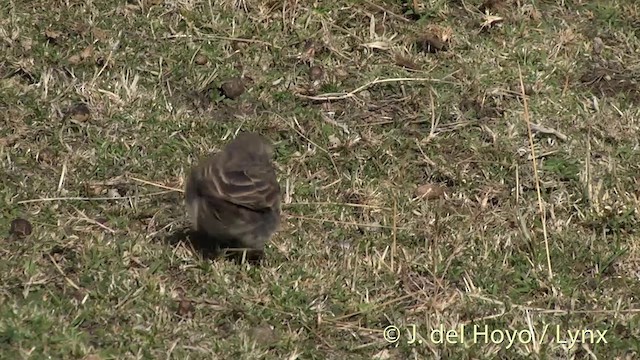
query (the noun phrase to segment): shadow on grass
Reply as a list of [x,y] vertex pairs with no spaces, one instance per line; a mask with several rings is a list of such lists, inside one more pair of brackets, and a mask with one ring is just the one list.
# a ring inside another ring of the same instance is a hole
[[170,246],[176,246],[181,242],[188,244],[205,259],[214,260],[224,259],[233,261],[238,264],[247,263],[254,265],[259,265],[264,257],[264,251],[259,250],[235,248],[230,244],[226,244],[222,243],[202,232],[195,231],[188,227],[183,226],[163,235],[159,236],[159,240],[163,241]]

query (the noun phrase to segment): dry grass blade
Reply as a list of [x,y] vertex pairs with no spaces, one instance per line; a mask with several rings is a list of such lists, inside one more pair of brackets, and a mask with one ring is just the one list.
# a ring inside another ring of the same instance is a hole
[[347,225],[359,227],[363,227],[378,228],[395,230],[416,231],[423,231],[427,229],[403,227],[375,224],[344,221],[311,217],[299,215],[291,214],[287,214],[286,217],[295,219],[299,219],[303,220],[320,222],[338,224],[343,225]]
[[422,82],[443,83],[447,83],[452,85],[456,85],[456,83],[444,80],[454,75],[457,71],[440,79],[428,78],[402,78],[376,79],[361,86],[349,92],[343,93],[327,93],[314,96],[307,95],[296,93],[296,96],[317,101],[329,101],[342,100],[355,97],[356,94],[375,85],[379,84],[397,82]]
[[539,124],[532,123],[531,126],[532,131],[538,132],[546,134],[550,134],[555,136],[561,140],[563,141],[567,141],[568,137],[564,134],[555,129],[552,129]]
[[114,197],[59,197],[45,198],[31,199],[21,200],[15,203],[18,204],[22,204],[43,202],[66,201],[104,201],[125,200],[129,200],[145,198],[153,197],[166,194],[177,191],[182,192],[182,190],[178,189],[172,189],[167,191],[162,191],[146,194],[128,196]]
[[282,49],[280,47],[265,41],[254,39],[250,39],[237,37],[233,37],[212,35],[202,35],[194,36],[196,35],[177,34],[172,35],[168,35],[163,38],[168,39],[184,39],[204,41],[219,40],[224,40],[237,42],[250,43],[254,43],[278,49]]
[[[341,175],[331,153],[324,148],[313,141],[306,136],[291,123],[287,122],[290,128],[296,132],[296,133],[307,141],[315,146],[327,155],[332,165],[334,170],[337,177],[336,181],[341,181]],[[283,121],[287,121],[278,114],[274,114]],[[300,126],[297,120],[294,116],[293,121]]]
[[164,185],[146,180],[133,177],[128,177],[133,180],[147,185],[151,185],[160,188],[175,192],[179,192],[184,193],[184,189],[175,188]]
[[546,214],[540,189],[540,178],[539,178],[537,162],[535,154],[535,148],[533,140],[533,135],[532,128],[529,116],[528,101],[525,95],[525,88],[520,65],[518,65],[518,70],[522,99],[524,107],[524,119],[527,125],[529,142],[531,154],[531,158],[535,180],[535,184],[538,201],[539,210],[544,238],[545,252],[547,263],[547,271],[549,279],[553,279],[553,273],[550,254],[548,234],[546,224]]
[[283,207],[292,207],[304,205],[305,206],[328,206],[349,207],[375,209],[390,211],[394,209],[390,207],[385,207],[373,205],[361,204],[349,203],[327,202],[296,202],[294,203],[283,204]]
[[77,290],[81,290],[81,288],[67,276],[64,272],[60,267],[53,257],[49,254],[48,256],[50,260],[54,265],[56,269],[64,278],[67,283],[72,287]]
[[[381,303],[374,306],[372,308],[384,309],[388,306],[393,305],[413,297],[418,293],[413,293],[411,294],[407,294],[403,296]],[[357,311],[348,314],[328,319],[323,319],[328,322],[338,323],[347,319],[349,319],[362,314],[362,311]]]

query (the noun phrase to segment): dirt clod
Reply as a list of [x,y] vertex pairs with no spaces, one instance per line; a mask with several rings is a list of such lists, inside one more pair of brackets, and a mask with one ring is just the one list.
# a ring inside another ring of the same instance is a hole
[[198,65],[204,65],[208,63],[208,59],[205,55],[199,54],[195,56],[194,62]]
[[315,65],[310,67],[309,72],[309,76],[312,81],[321,80],[324,75],[324,70],[322,66],[320,65]]
[[91,117],[91,112],[87,104],[83,103],[77,103],[72,106],[67,110],[66,117],[73,122],[78,123],[84,123],[88,121]]
[[27,220],[22,218],[16,218],[11,222],[10,229],[10,235],[14,236],[19,239],[24,238],[28,236],[32,233],[32,227],[31,223]]
[[428,184],[419,185],[414,192],[414,196],[418,198],[425,199],[435,199],[440,198],[444,196],[445,190],[443,187],[436,184]]
[[590,88],[592,93],[597,96],[615,96],[619,94],[623,94],[634,104],[640,103],[640,85],[638,81],[638,75],[636,71],[612,64],[606,67],[598,65],[594,66],[590,69],[584,72],[580,79],[581,83],[586,85]]
[[244,93],[245,89],[242,79],[238,77],[235,77],[228,80],[221,85],[221,90],[223,95],[231,99],[235,99]]
[[258,344],[268,347],[270,347],[279,341],[279,336],[277,332],[274,327],[266,324],[262,324],[253,328],[249,332],[249,337]]
[[191,301],[185,299],[181,299],[178,303],[177,314],[183,317],[191,316],[193,313],[195,309]]
[[398,55],[394,58],[396,65],[409,69],[414,70],[420,70],[421,68],[420,66],[410,59],[406,57],[400,56],[402,55]]
[[416,41],[416,45],[419,51],[429,53],[435,53],[441,51],[447,51],[448,47],[447,43],[443,41],[437,36],[434,34],[428,33],[419,37]]
[[498,9],[504,5],[503,2],[505,1],[501,0],[485,0],[478,8],[478,10],[483,13],[487,11],[494,11]]

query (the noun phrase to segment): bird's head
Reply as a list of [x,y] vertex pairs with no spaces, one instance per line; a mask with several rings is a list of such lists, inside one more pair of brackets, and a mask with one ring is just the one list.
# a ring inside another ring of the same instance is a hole
[[225,147],[223,151],[229,161],[233,162],[242,163],[270,162],[274,152],[273,146],[271,144],[266,138],[256,133],[240,133],[236,138]]

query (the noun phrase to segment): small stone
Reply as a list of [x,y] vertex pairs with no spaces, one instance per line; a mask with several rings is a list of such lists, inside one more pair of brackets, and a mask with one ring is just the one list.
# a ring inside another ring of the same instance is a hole
[[121,198],[122,196],[117,188],[112,188],[107,191],[107,193],[108,197],[115,198]]
[[599,55],[601,54],[603,49],[604,49],[604,44],[603,40],[599,37],[595,37],[593,40],[593,52],[595,55]]
[[340,139],[336,136],[333,134],[332,134],[328,136],[329,144],[329,148],[334,149],[342,145],[342,143]]

